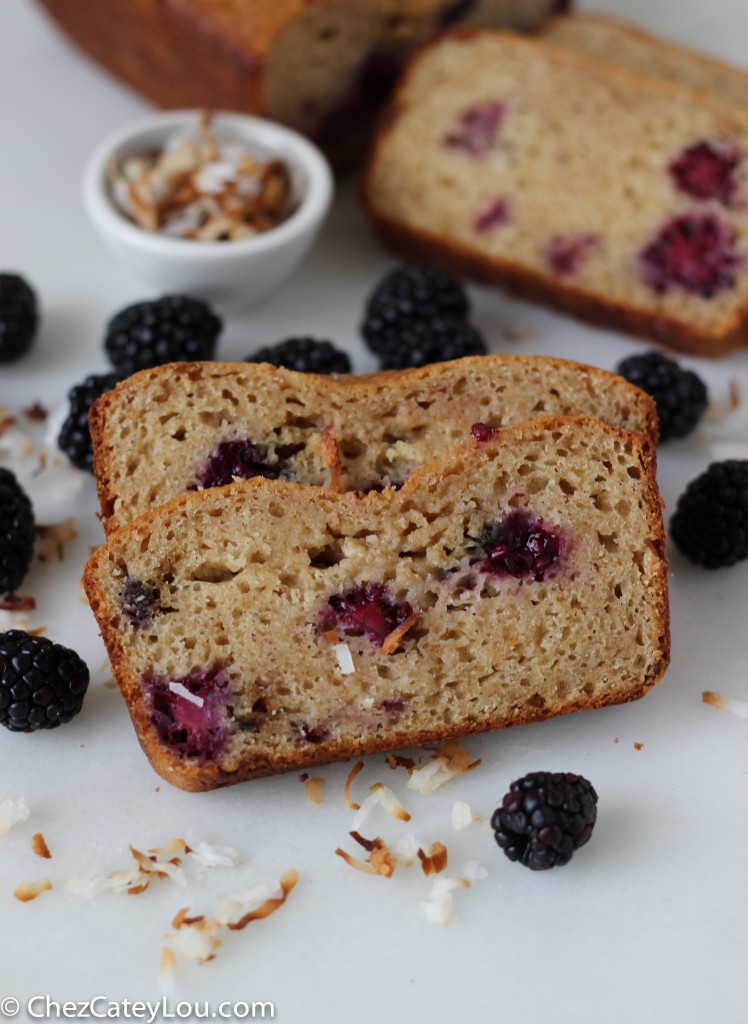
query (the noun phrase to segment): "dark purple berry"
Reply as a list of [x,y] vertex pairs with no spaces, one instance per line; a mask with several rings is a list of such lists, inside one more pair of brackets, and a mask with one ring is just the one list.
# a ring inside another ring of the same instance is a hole
[[38,308],[36,294],[24,279],[18,275],[10,273],[0,273],[0,363],[12,362],[28,352],[31,347],[38,328]]
[[590,839],[596,821],[598,796],[591,783],[581,776],[569,773],[533,772],[512,783],[499,808],[494,812],[491,821],[497,843],[511,861],[518,861],[533,870],[544,870],[567,864],[575,851]]
[[709,569],[728,567],[748,558],[748,460],[729,460],[711,464],[706,471],[690,483],[678,501],[670,525],[670,535],[679,551],[691,562]]
[[702,141],[686,149],[668,168],[678,190],[698,200],[707,200],[714,199],[729,207],[738,189],[737,170],[742,159],[735,146],[731,143],[707,141]]
[[694,429],[708,405],[708,394],[706,386],[699,376],[691,371],[682,369],[679,364],[655,351],[628,357],[615,368],[621,376],[647,393],[654,399],[658,413],[660,441],[665,441],[686,436]]
[[561,545],[559,535],[536,519],[526,509],[513,509],[507,513],[500,522],[487,526],[478,542],[485,556],[478,562],[478,568],[481,572],[504,576],[532,579],[540,583],[557,564],[561,553]]
[[150,624],[160,596],[160,590],[134,577],[128,577],[125,583],[121,598],[121,606],[122,614],[132,627],[138,629]]
[[556,236],[551,239],[546,250],[546,260],[551,270],[559,276],[564,277],[574,276],[580,269],[586,257],[600,245],[600,237],[593,234],[585,234],[571,237]]
[[81,711],[89,682],[89,670],[77,653],[44,637],[32,635],[19,630],[0,633],[0,724],[14,732],[29,732],[45,729],[52,729],[68,722]]
[[34,551],[35,537],[35,523],[32,505],[26,493],[10,470],[0,467],[0,594],[15,591],[22,583],[30,567]]
[[666,223],[642,252],[640,258],[645,281],[655,292],[664,293],[671,289],[676,289],[708,299],[725,290],[735,287],[737,270],[741,263],[741,258],[736,247],[734,230],[712,214],[685,213],[678,216]]
[[138,303],[121,310],[110,322],[104,343],[105,349],[114,367],[125,377],[137,371],[172,362],[181,361],[209,360],[213,358],[222,323],[207,303],[189,296],[169,295],[156,300]]
[[76,467],[93,472],[93,448],[88,419],[90,408],[99,397],[115,387],[119,379],[117,374],[90,375],[80,384],[73,387],[68,394],[69,402],[69,414],[62,426],[58,440],[58,445]]
[[280,463],[270,464],[265,461],[266,453],[265,449],[247,440],[237,439],[219,443],[198,472],[196,484],[192,489],[203,489],[227,485],[237,480],[246,480],[259,476],[269,479],[278,479],[282,468]]
[[384,584],[376,582],[365,582],[342,593],[331,596],[322,614],[321,627],[323,631],[333,629],[345,636],[364,636],[380,648],[387,636],[413,614],[413,608],[408,602],[398,603],[393,600]]
[[331,342],[310,337],[294,337],[272,346],[261,349],[246,358],[245,362],[258,363],[266,363],[304,373],[327,374],[346,374],[351,372],[351,363],[346,353],[339,350]]
[[180,757],[205,762],[215,761],[220,755],[234,728],[230,707],[233,697],[228,670],[212,667],[170,680],[156,674],[146,679],[145,687],[150,707],[150,719],[162,744]]
[[503,102],[495,101],[469,107],[461,113],[453,127],[443,138],[444,147],[463,151],[473,158],[480,158],[486,155],[493,147],[497,139],[506,110]]

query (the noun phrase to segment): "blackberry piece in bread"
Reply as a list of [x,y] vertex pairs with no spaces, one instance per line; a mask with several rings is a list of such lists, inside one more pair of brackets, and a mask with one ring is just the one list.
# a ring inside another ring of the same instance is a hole
[[596,323],[655,338],[683,351],[714,357],[748,344],[748,110],[723,106],[690,89],[589,60],[548,42],[488,31],[456,30],[418,52],[405,72],[373,148],[362,188],[366,209],[386,241],[403,254],[439,263],[453,271],[502,284]]
[[498,427],[545,415],[588,415],[657,437],[656,411],[651,398],[616,375],[577,363],[539,357],[489,356],[436,364],[419,369],[361,377],[314,376],[265,365],[206,363],[172,365],[142,372],[125,381],[95,404],[90,417],[99,497],[107,532],[119,528],[150,509],[186,491],[225,484],[256,475],[362,492],[400,485],[420,464],[466,438],[473,422]]
[[390,90],[405,52],[434,32],[457,22],[520,29],[535,28],[545,15],[568,8],[568,0],[279,0],[112,0],[102,4],[85,0],[39,0],[48,12],[80,48],[162,108],[198,107],[258,114],[286,123],[318,140],[339,162],[349,162],[369,130],[372,117]]
[[258,478],[177,498],[110,536],[85,568],[85,587],[141,744],[157,772],[182,789],[204,790],[254,777],[405,746],[426,743],[638,699],[662,676],[669,658],[668,595],[661,508],[655,477],[654,449],[642,435],[584,418],[548,418],[478,436],[413,474],[401,488],[363,497]]
[[578,13],[550,19],[541,28],[542,38],[546,41],[568,49],[582,56],[598,60],[640,74],[657,78],[691,88],[709,95],[725,105],[748,108],[748,72],[709,58],[697,51],[683,47],[619,20],[601,15]]

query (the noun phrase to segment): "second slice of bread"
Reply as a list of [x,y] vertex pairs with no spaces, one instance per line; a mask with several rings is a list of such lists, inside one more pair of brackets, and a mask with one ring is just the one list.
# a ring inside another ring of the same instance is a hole
[[266,365],[217,363],[175,364],[144,371],[126,380],[96,402],[90,416],[100,502],[107,533],[126,524],[139,515],[188,490],[258,474],[302,483],[365,492],[399,484],[430,458],[467,439],[473,423],[499,427],[545,415],[586,415],[639,431],[656,441],[657,419],[653,399],[617,375],[577,363],[539,357],[488,356],[430,365],[421,369],[336,379],[299,373]]

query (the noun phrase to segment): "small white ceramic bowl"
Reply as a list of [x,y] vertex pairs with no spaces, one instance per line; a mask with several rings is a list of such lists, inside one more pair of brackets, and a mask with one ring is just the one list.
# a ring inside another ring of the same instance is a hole
[[263,298],[284,281],[309,250],[329,209],[333,192],[333,177],[326,159],[312,143],[294,131],[271,121],[246,115],[217,113],[211,123],[217,139],[242,141],[261,156],[278,156],[289,168],[298,205],[293,213],[276,227],[245,240],[206,242],[165,236],[136,226],[114,203],[107,180],[108,162],[159,149],[176,133],[198,126],[200,112],[191,110],[156,113],[120,129],[105,139],[88,160],[83,177],[83,201],[89,218],[111,252],[136,275],[162,293],[189,293],[230,306],[248,305]]

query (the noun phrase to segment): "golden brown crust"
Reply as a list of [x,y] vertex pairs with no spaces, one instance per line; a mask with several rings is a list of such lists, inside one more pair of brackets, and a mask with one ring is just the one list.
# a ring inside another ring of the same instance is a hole
[[[662,314],[652,315],[625,303],[602,299],[556,277],[537,273],[499,257],[491,258],[452,239],[392,220],[376,207],[372,198],[374,173],[390,135],[405,109],[405,96],[419,63],[446,40],[468,41],[482,38],[511,38],[510,34],[489,29],[458,27],[422,45],[410,55],[391,100],[380,116],[375,137],[367,157],[359,189],[359,197],[365,212],[382,240],[397,253],[412,259],[436,263],[452,273],[489,284],[500,284],[519,296],[543,303],[596,325],[656,340],[678,351],[715,359],[748,345],[748,301],[731,319],[729,328],[720,333],[710,333]],[[681,85],[610,66],[549,42],[515,38],[518,45],[531,49],[547,49],[563,63],[596,75],[602,74],[645,84],[651,89],[683,98],[690,96],[695,104],[718,110],[723,108],[713,97]]]
[[[280,382],[290,389],[303,393],[305,387],[323,383],[326,393],[352,397],[365,421],[363,409],[367,400],[389,389],[437,389],[447,373],[463,368],[467,372],[473,367],[495,367],[497,375],[503,367],[517,367],[528,372],[534,367],[547,367],[550,372],[570,369],[579,375],[581,385],[591,379],[600,383],[601,392],[606,386],[627,388],[631,404],[635,406],[630,423],[635,424],[656,444],[658,434],[656,406],[650,396],[626,383],[616,374],[586,364],[546,357],[498,355],[483,357],[470,357],[450,363],[437,363],[414,369],[387,371],[361,376],[319,377],[260,364],[251,367],[260,393]],[[117,447],[118,438],[110,435],[109,422],[113,409],[150,383],[185,376],[192,380],[227,377],[249,373],[246,363],[210,363],[172,364],[142,371],[126,379],[96,401],[90,410],[89,419],[94,455],[94,470],[102,516],[108,533],[122,525],[115,514],[115,502],[118,495],[109,460],[109,450]]]
[[[626,693],[599,692],[585,699],[564,699],[541,707],[524,705],[512,709],[512,714],[489,715],[480,720],[414,729],[407,734],[400,730],[395,741],[380,733],[363,731],[353,740],[344,743],[327,740],[319,745],[308,745],[292,756],[258,756],[235,772],[227,772],[216,766],[181,761],[162,746],[148,717],[140,681],[131,675],[116,623],[118,612],[102,595],[101,579],[107,575],[106,561],[113,562],[131,539],[149,537],[168,516],[180,510],[199,509],[203,502],[217,501],[221,490],[236,495],[261,489],[291,502],[299,488],[292,484],[256,478],[224,488],[181,495],[114,534],[111,540],[95,552],[85,568],[84,584],[92,610],[97,618],[116,678],[131,715],[140,743],[155,770],[167,781],[188,791],[207,790],[270,774],[305,768],[395,748],[439,742],[445,739],[519,725],[561,715],[639,699],[662,677],[669,663],[670,640],[667,571],[661,501],[656,482],[656,449],[650,441],[635,433],[581,419],[547,418],[498,431],[485,447],[511,444],[540,431],[549,431],[572,424],[596,423],[596,427],[629,441],[638,458],[644,480],[643,496],[655,565],[650,594],[657,621],[656,659],[645,677],[634,681]],[[388,506],[418,492],[421,485],[458,470],[476,446],[474,441],[453,450],[448,457],[425,466],[407,480],[398,495],[390,490],[376,496],[385,515]],[[340,503],[355,505],[356,498],[310,487],[316,502],[332,507]]]

